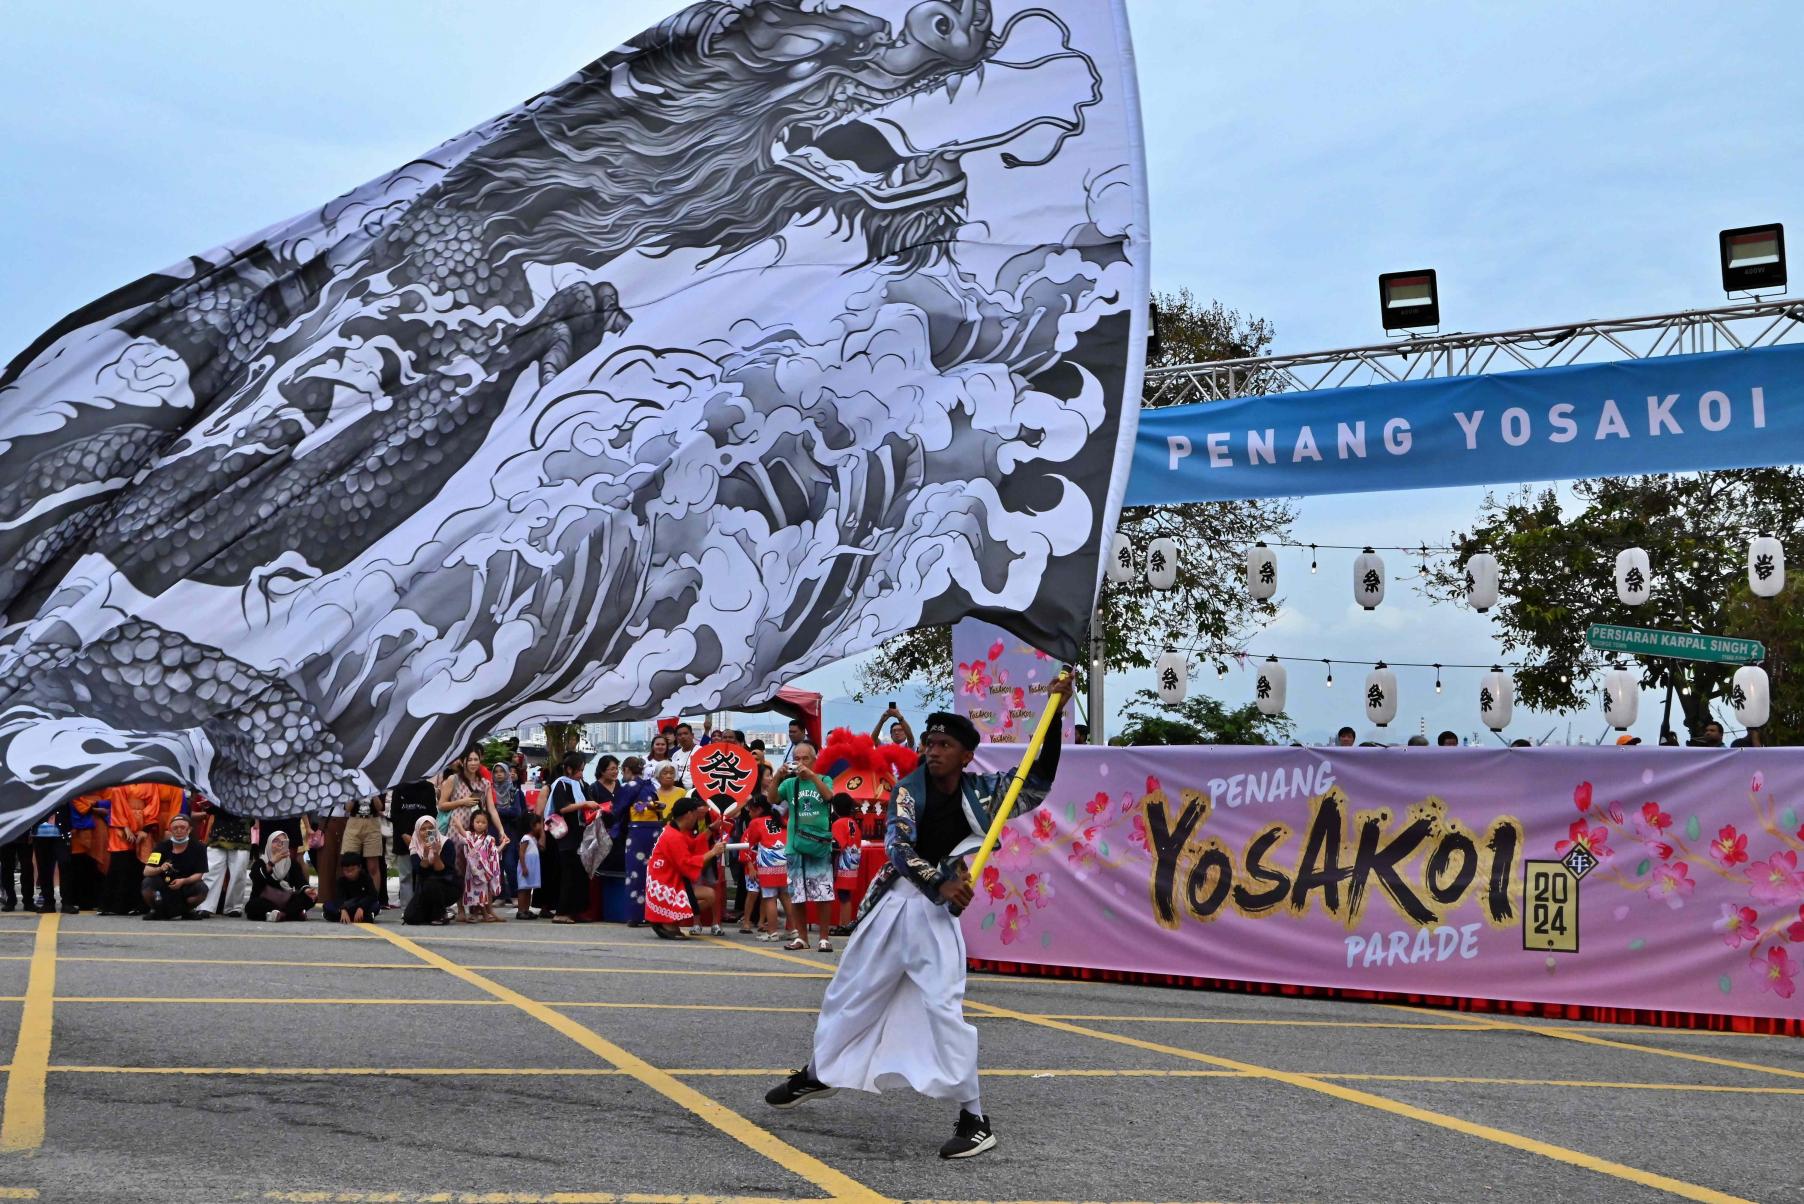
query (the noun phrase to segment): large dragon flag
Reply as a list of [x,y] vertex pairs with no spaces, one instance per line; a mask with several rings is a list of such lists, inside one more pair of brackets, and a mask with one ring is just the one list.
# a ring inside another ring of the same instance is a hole
[[307,811],[438,769],[475,734],[532,719],[621,719],[759,701],[788,679],[910,629],[983,613],[1053,653],[1074,657],[1123,491],[1137,414],[1147,277],[1144,168],[1131,54],[1120,0],[706,1],[685,10],[518,107],[316,210],[129,284],[55,324],[0,375],[0,839],[62,799],[128,780],[180,782],[248,815]]

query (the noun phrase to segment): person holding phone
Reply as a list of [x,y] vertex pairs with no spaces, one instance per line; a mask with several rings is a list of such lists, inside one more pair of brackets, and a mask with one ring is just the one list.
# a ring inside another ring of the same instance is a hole
[[902,714],[896,701],[892,700],[874,726],[871,734],[874,741],[880,744],[885,742],[885,725],[888,724],[887,742],[910,748],[915,747],[915,736],[913,730]]
[[[962,856],[984,838],[1015,772],[969,773],[980,736],[968,717],[941,712],[927,718],[921,765],[894,788],[885,842],[889,860],[872,881],[840,964],[824,995],[808,1064],[765,1094],[769,1105],[786,1109],[842,1088],[874,1092],[899,1080],[930,1097],[958,1102],[960,1111],[953,1136],[939,1148],[941,1158],[968,1158],[994,1148],[997,1139],[980,1099],[977,1067],[978,1033],[963,1017],[967,950],[957,913],[973,901],[972,879]],[[1042,804],[1053,782],[1061,752],[1058,715],[1072,694],[1071,678],[1064,674],[1054,684],[1047,699],[1055,719],[1017,799],[1017,815]]]

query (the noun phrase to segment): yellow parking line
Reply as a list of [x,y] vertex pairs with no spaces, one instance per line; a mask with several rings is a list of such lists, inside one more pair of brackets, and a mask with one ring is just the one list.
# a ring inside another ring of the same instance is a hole
[[1452,1032],[1494,1032],[1500,1026],[1489,1024],[1476,1024],[1274,1019],[1262,1018],[1176,1016],[1151,1016],[1112,1014],[1061,1014],[1041,1013],[1045,1018],[1069,1021],[1124,1023],[1158,1023],[1239,1026],[1429,1030]]
[[[1099,1030],[967,999],[967,1006],[1021,1022],[1200,1063],[1278,1082],[1488,1141],[1570,1165],[1709,1204],[1753,1204],[1743,1198],[1522,1135],[1359,1090],[1323,1078],[1299,1074]],[[799,961],[775,950],[747,949],[754,954]]]
[[60,914],[52,912],[39,917],[20,1025],[6,1086],[0,1129],[0,1151],[16,1152],[37,1149],[43,1143],[45,1127],[45,1087],[52,1041],[57,954],[56,947]]
[[508,1003],[573,1040],[609,1064],[627,1072],[633,1078],[772,1162],[837,1198],[864,1201],[883,1200],[881,1194],[782,1139],[568,1017],[408,939],[382,929],[376,929],[385,940],[462,981]]
[[494,1007],[505,1006],[493,999],[375,998],[348,997],[342,998],[317,997],[313,998],[185,997],[179,998],[143,996],[58,996],[56,1002],[63,1004],[200,1005],[315,1006],[400,1006],[415,1007],[461,1006]]
[[[1505,1030],[1524,1032],[1592,1045],[1636,1052],[1758,1073],[1769,1074],[1804,1080],[1804,1071],[1771,1066],[1606,1038],[1575,1030],[1513,1021],[1498,1021]],[[1404,1005],[1385,1005],[1400,1010],[1413,1012],[1424,1010]]]
[[463,1077],[476,1076],[511,1077],[614,1077],[629,1073],[613,1067],[564,1068],[297,1067],[105,1066],[101,1065],[67,1064],[48,1067],[54,1073],[124,1075],[258,1077]]
[[601,966],[473,965],[465,968],[484,972],[654,975],[743,978],[752,977],[805,980],[810,979],[831,979],[831,972],[801,973],[786,971],[742,971]]
[[415,963],[384,963],[247,959],[222,959],[115,956],[91,955],[87,956],[64,956],[60,960],[65,963],[139,964],[172,966],[199,965],[293,968],[370,969],[419,971],[428,968]]

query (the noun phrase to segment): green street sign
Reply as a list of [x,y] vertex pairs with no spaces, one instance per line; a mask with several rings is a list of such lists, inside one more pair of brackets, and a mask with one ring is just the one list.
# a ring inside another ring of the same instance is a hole
[[1765,646],[1757,640],[1593,623],[1588,629],[1586,642],[1593,649],[1631,654],[1643,657],[1658,657],[1730,664],[1761,663],[1765,657]]

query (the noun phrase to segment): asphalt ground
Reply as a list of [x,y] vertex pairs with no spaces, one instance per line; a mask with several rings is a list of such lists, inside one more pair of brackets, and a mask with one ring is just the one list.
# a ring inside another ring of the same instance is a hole
[[1397,1007],[974,975],[966,1010],[981,1031],[984,1097],[1001,1145],[981,1158],[945,1164],[935,1156],[956,1109],[909,1095],[838,1095],[783,1113],[765,1107],[762,1092],[806,1059],[814,1015],[834,957],[785,951],[741,937],[667,944],[640,930],[524,923],[425,929],[371,928],[0,915],[0,1046],[12,1050],[0,1120],[0,1201],[273,1201],[294,1204],[707,1204],[781,1199],[1287,1201],[1803,1200],[1804,1044],[1796,1039],[1516,1020]]

